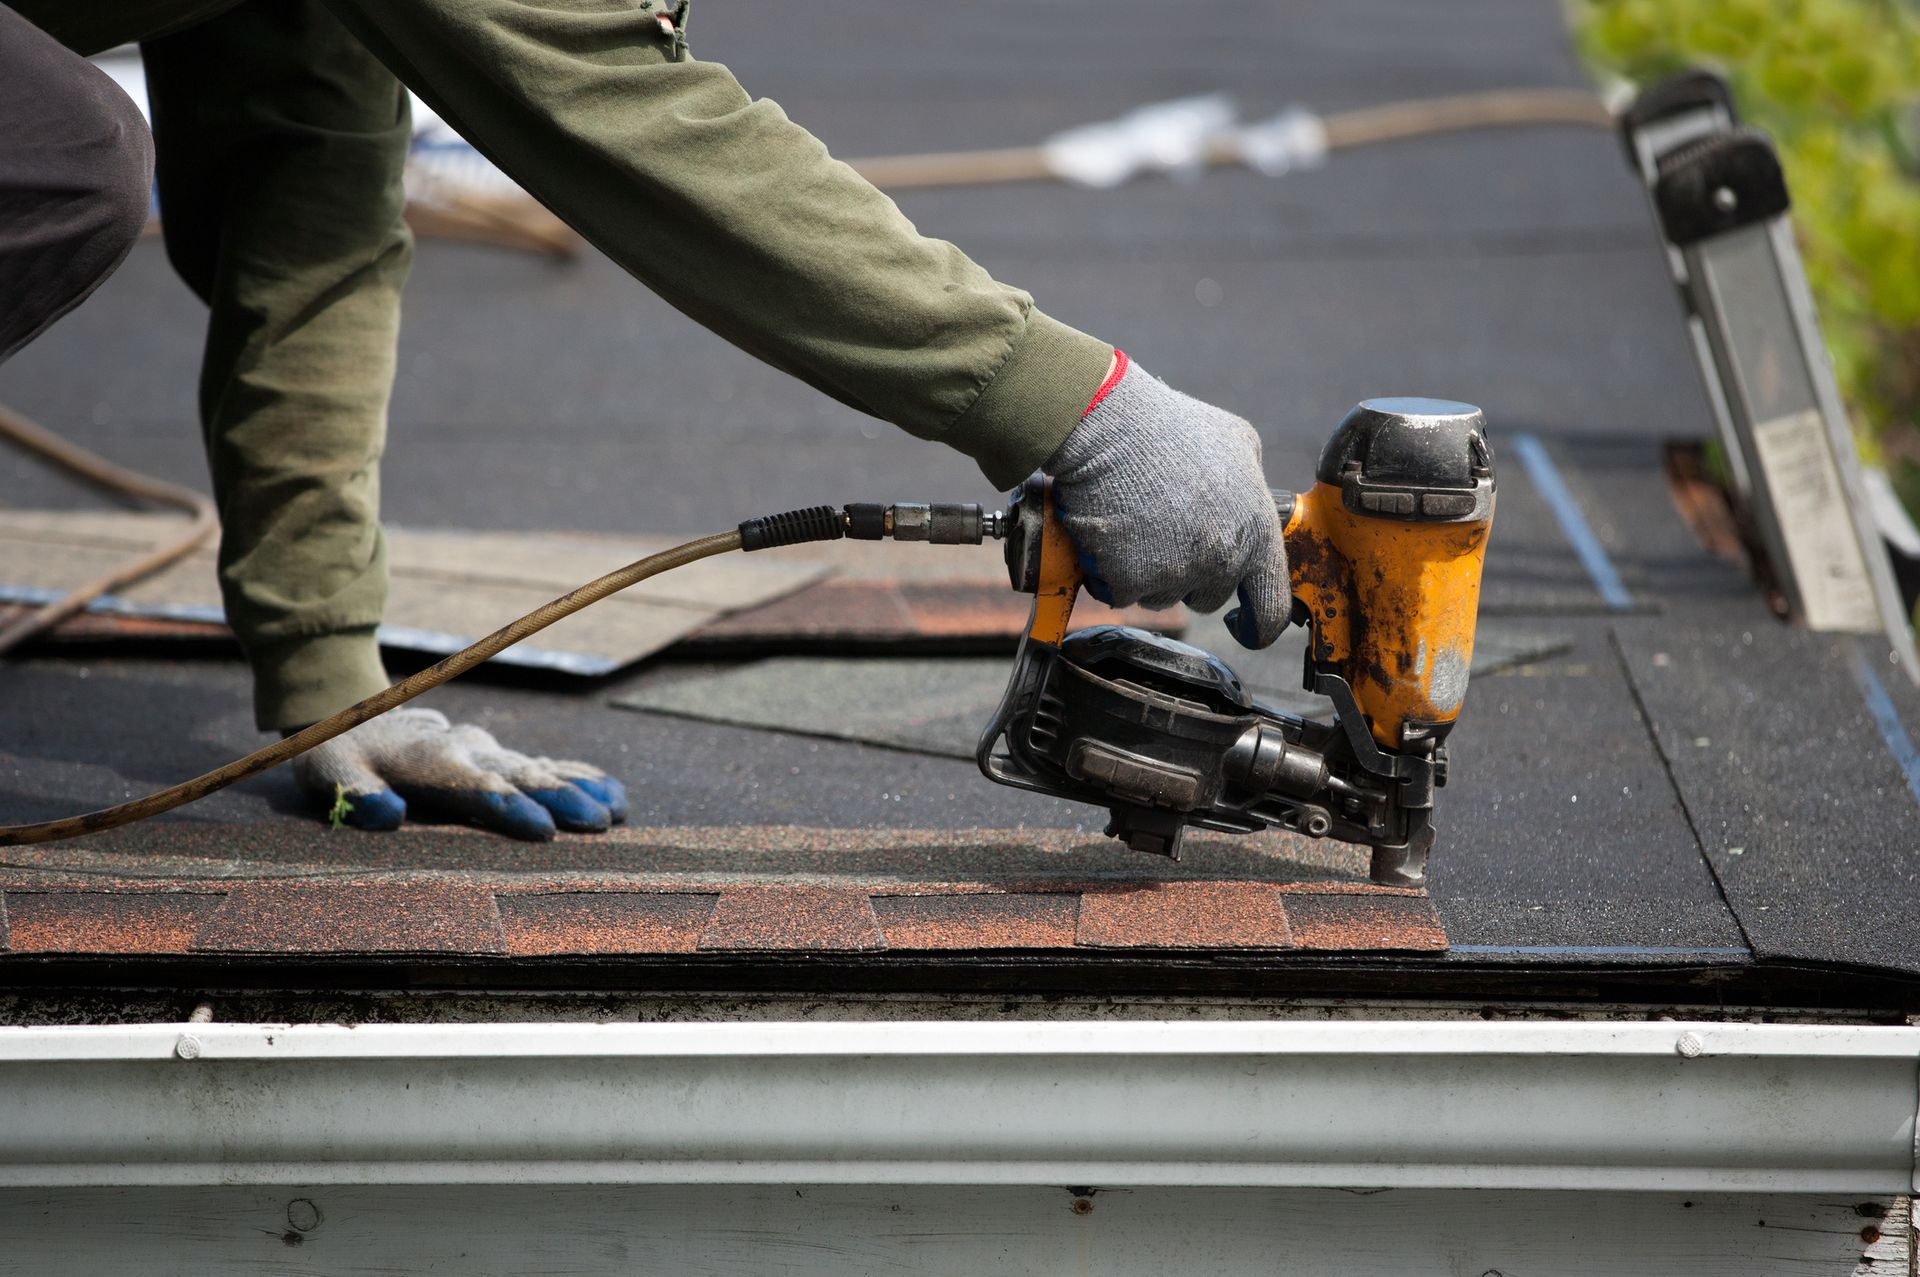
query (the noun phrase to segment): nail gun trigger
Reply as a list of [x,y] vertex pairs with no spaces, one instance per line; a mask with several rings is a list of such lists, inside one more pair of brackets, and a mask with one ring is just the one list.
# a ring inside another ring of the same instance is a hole
[[1375,742],[1350,685],[1339,675],[1317,669],[1309,662],[1311,681],[1310,690],[1333,701],[1336,722],[1361,767],[1375,775],[1398,780],[1409,779],[1408,759],[1387,753]]

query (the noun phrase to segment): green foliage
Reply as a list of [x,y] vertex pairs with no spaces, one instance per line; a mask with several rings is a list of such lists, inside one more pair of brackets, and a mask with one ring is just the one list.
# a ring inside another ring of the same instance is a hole
[[1729,79],[1744,119],[1773,135],[1792,191],[1797,233],[1842,393],[1851,407],[1864,454],[1894,470],[1903,487],[1920,486],[1920,28],[1920,5],[1913,0],[1570,0],[1572,23],[1584,56],[1596,71],[1644,85],[1689,66],[1710,65]]
[[353,805],[346,795],[344,784],[336,782],[336,793],[334,802],[328,814],[329,826],[335,830],[344,827],[347,815],[353,810]]

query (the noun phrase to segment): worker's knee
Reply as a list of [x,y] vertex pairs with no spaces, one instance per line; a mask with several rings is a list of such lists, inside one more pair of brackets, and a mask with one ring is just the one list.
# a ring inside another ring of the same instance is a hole
[[154,158],[152,137],[137,106],[109,77],[99,73],[80,76],[71,88],[64,136],[56,139],[69,153],[55,180],[71,213],[72,230],[86,256],[103,260],[109,270],[120,261],[144,228],[150,214]]
[[123,259],[144,225],[149,207],[153,158],[152,140],[138,109],[110,77],[13,15],[0,25],[0,119],[6,127],[0,141],[0,317],[0,357],[4,357],[87,296]]
[[80,301],[124,260],[149,218],[154,153],[151,136],[137,107],[109,77],[88,66],[64,85],[59,124],[41,134],[35,164],[26,171],[27,182],[7,193],[23,204],[38,204],[38,209],[22,209],[23,219],[37,226],[37,254],[48,303],[66,309]]

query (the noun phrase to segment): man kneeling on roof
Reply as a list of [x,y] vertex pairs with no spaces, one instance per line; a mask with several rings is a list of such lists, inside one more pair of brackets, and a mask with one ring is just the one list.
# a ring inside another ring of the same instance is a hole
[[[966,453],[1003,490],[1037,469],[1049,472],[1096,598],[1118,605],[1219,607],[1240,596],[1228,628],[1248,647],[1272,643],[1290,611],[1282,535],[1249,423],[1170,388],[1107,344],[1051,318],[947,243],[922,237],[896,207],[769,102],[749,98],[725,67],[689,57],[686,0],[329,0],[16,0],[0,5],[0,360],[80,303],[124,258],[145,220],[155,182],[169,261],[210,309],[199,408],[223,533],[218,565],[226,612],[251,667],[258,726],[289,734],[386,686],[375,635],[387,592],[377,481],[411,240],[402,220],[409,86],[495,163],[639,280],[703,325],[842,402]],[[606,829],[629,811],[622,784],[589,764],[527,756],[429,709],[401,708],[314,749],[293,765],[321,811],[345,791],[351,825],[390,830],[414,803],[523,839]],[[153,128],[85,54],[139,40],[146,68]]]

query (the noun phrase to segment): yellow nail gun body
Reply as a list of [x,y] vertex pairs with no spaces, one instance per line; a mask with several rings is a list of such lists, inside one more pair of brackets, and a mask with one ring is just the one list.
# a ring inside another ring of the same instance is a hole
[[998,782],[1107,806],[1113,816],[1107,832],[1137,849],[1177,857],[1186,826],[1244,832],[1275,827],[1371,845],[1374,880],[1397,885],[1420,884],[1434,836],[1432,791],[1446,780],[1445,740],[1463,706],[1471,664],[1482,564],[1494,506],[1493,458],[1480,412],[1469,405],[1428,399],[1379,399],[1360,404],[1345,418],[1324,450],[1310,491],[1274,494],[1284,523],[1296,621],[1309,628],[1303,685],[1333,702],[1332,724],[1303,719],[1258,704],[1224,662],[1195,647],[1126,627],[1102,626],[1068,634],[1082,577],[1077,554],[1052,507],[1048,481],[1037,475],[1016,495],[1007,517],[1007,562],[1014,587],[1036,595],[1032,618],[1003,701],[977,749],[982,772]]

